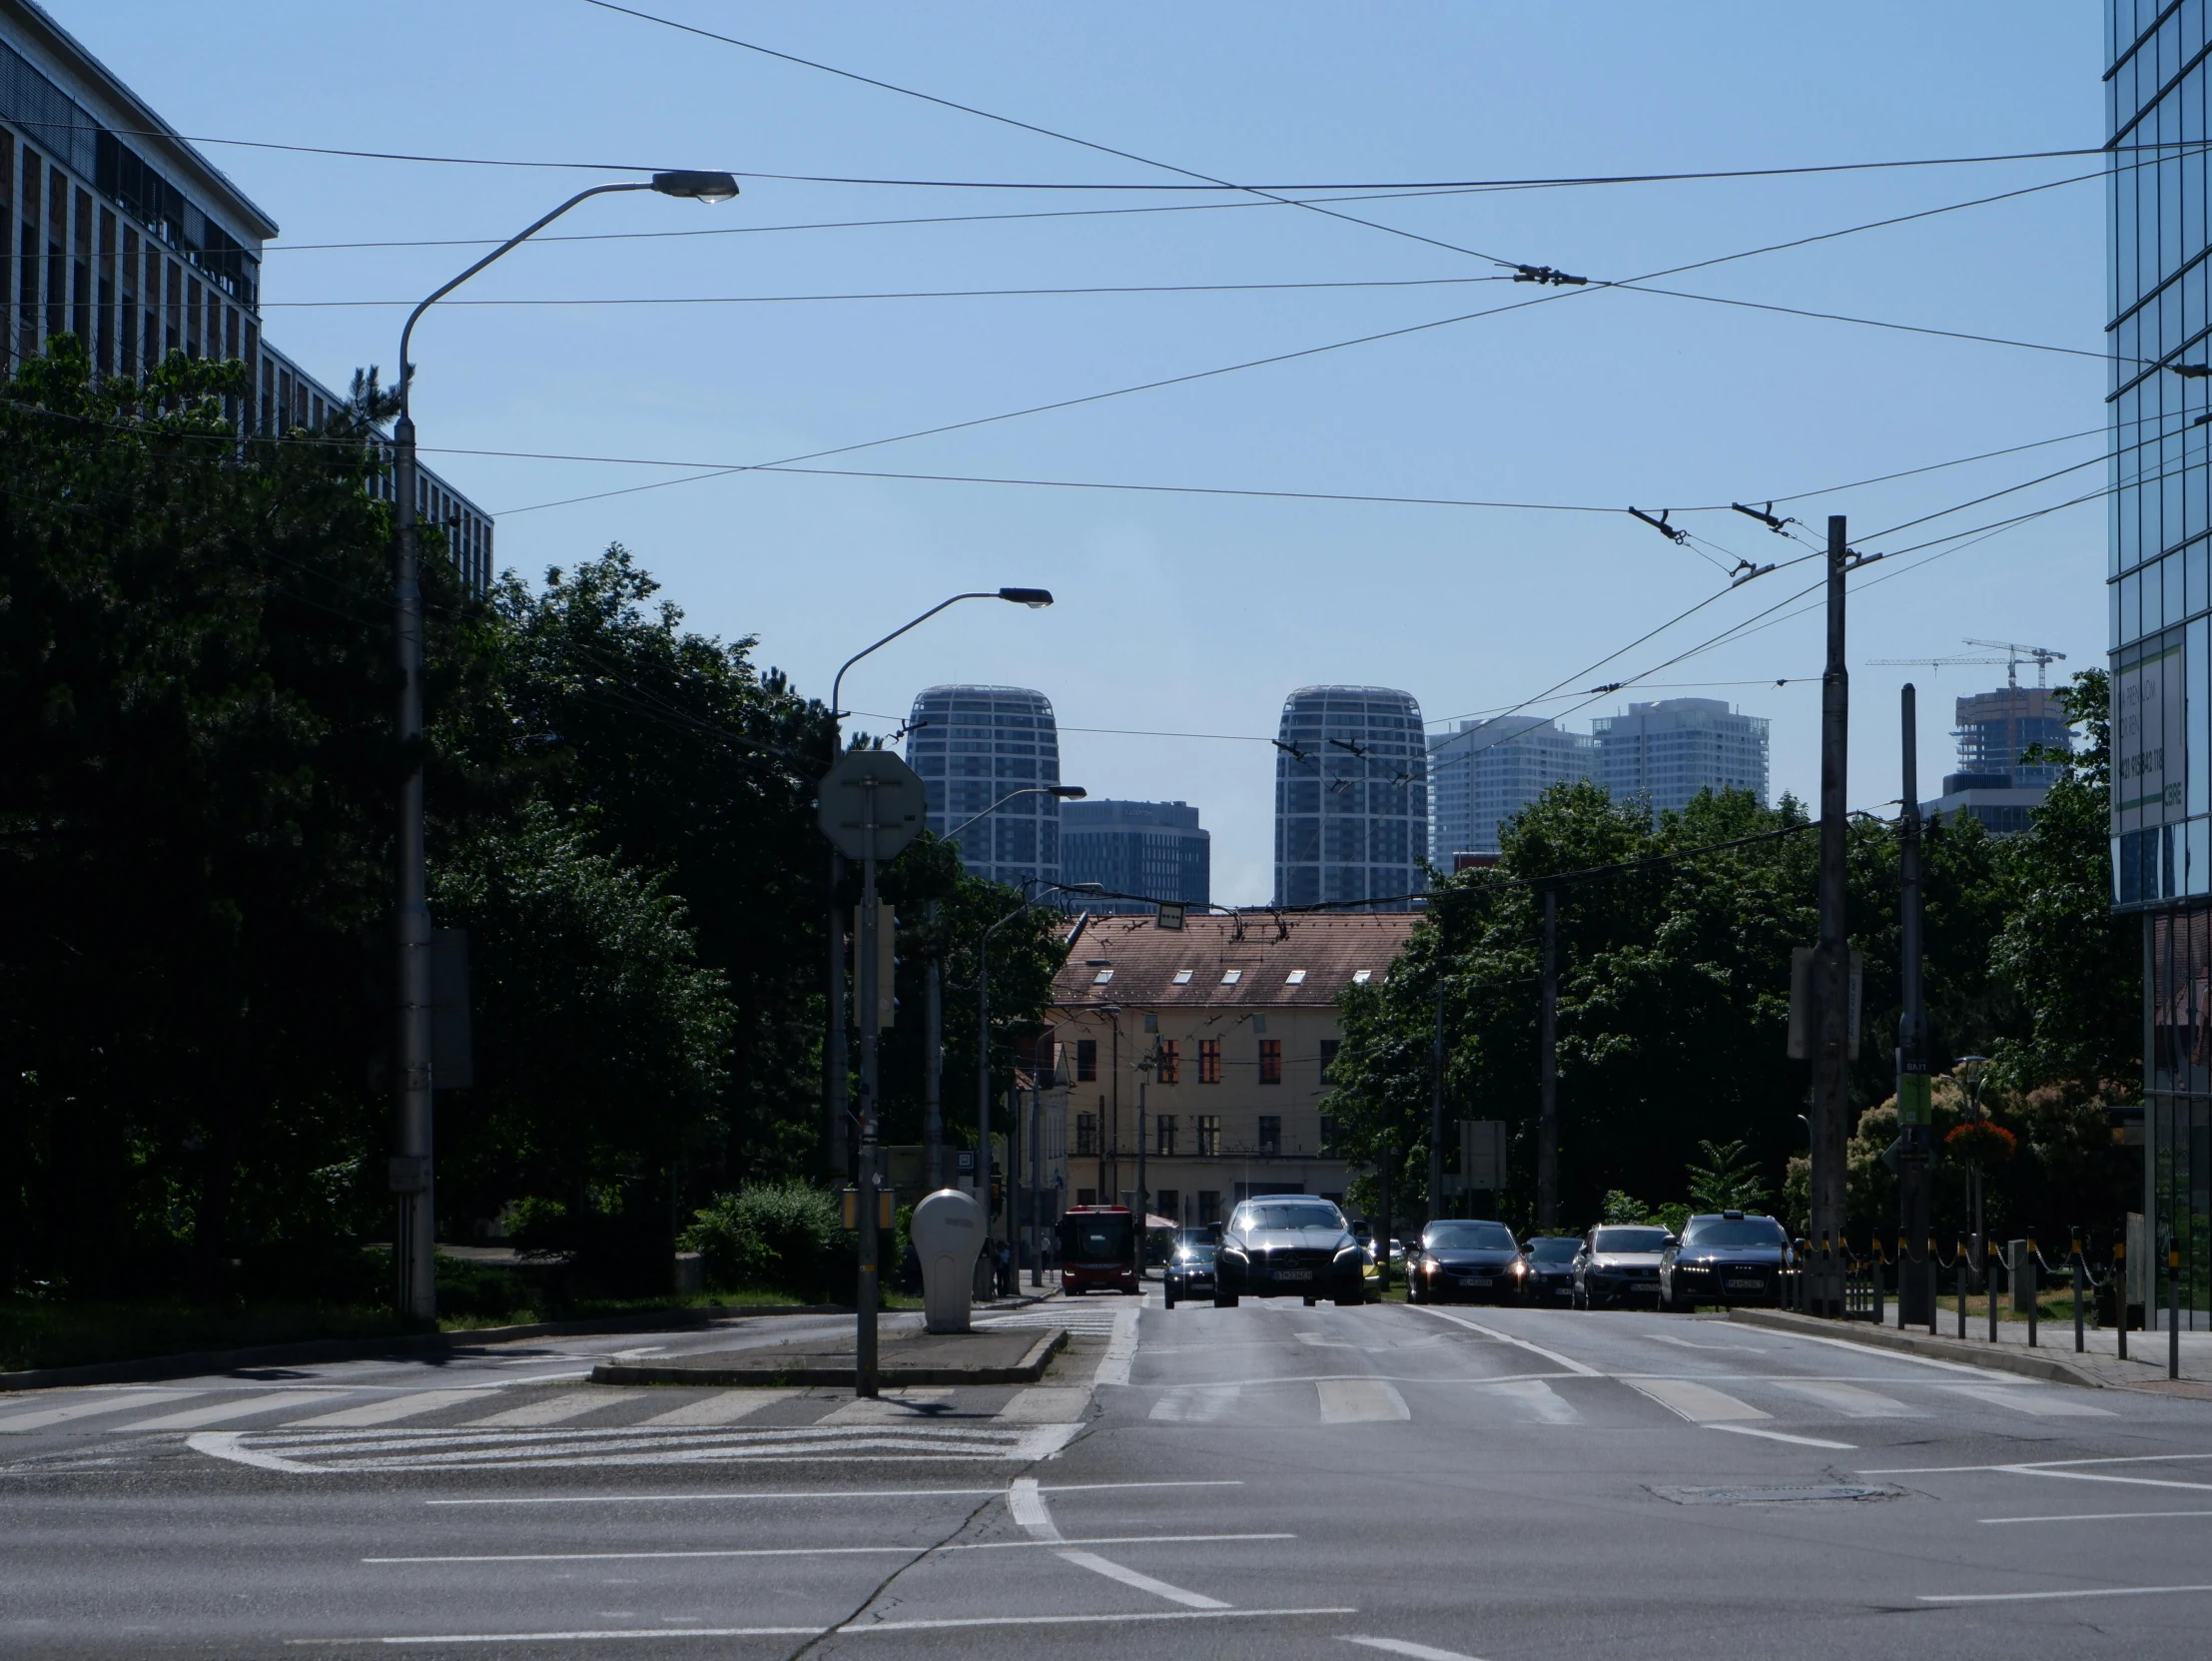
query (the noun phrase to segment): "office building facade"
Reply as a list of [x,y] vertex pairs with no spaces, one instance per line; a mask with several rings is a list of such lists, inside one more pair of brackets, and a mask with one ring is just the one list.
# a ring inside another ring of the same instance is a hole
[[1765,805],[1769,786],[1769,721],[1734,711],[1725,701],[1701,698],[1678,698],[1630,704],[1627,713],[1593,721],[1598,780],[1618,802],[1642,800],[1655,812],[1682,810],[1703,791],[1745,790]]
[[1431,805],[1430,860],[1439,870],[1452,870],[1458,853],[1495,854],[1500,851],[1498,829],[1555,784],[1592,778],[1596,767],[1596,745],[1591,735],[1571,732],[1541,717],[1510,716],[1484,721],[1462,720],[1455,731],[1431,735],[1428,740],[1429,789]]
[[1418,702],[1406,691],[1364,686],[1314,686],[1297,689],[1284,702],[1276,743],[1275,902],[1286,907],[1328,903],[1380,910],[1410,910],[1425,885],[1422,864],[1428,842],[1427,746]]
[[1014,884],[1029,880],[1051,883],[1061,880],[1061,801],[1040,788],[1061,783],[1057,728],[1052,703],[1043,693],[1029,689],[984,685],[944,685],[927,688],[915,698],[910,716],[906,758],[924,780],[929,794],[928,830],[942,838],[958,830],[956,841],[966,870],[985,879]]
[[[0,0],[0,226],[6,229],[6,290],[0,297],[0,367],[11,373],[58,335],[75,335],[100,377],[141,378],[171,354],[243,362],[253,391],[230,412],[243,434],[320,431],[347,403],[261,339],[262,251],[278,225],[32,0]],[[491,576],[490,517],[428,468],[421,468],[418,514],[441,529],[462,574],[479,587]]]
[[2052,763],[2024,764],[2020,758],[2037,745],[2048,751],[2070,752],[2073,738],[2062,707],[2049,688],[2010,686],[1956,699],[1957,770],[1943,778],[1941,797],[1922,804],[1923,814],[1972,817],[1994,836],[2024,833],[2060,768]]
[[1173,901],[1201,911],[1208,906],[1210,886],[1210,833],[1200,827],[1198,810],[1182,802],[1066,801],[1060,811],[1061,880],[1069,885],[1095,883],[1108,891],[1107,897],[1071,896],[1068,903],[1099,914],[1145,914],[1157,909],[1147,901]]
[[[2168,1239],[2181,1253],[2180,1304],[2185,1325],[2204,1328],[2212,1298],[2212,590],[2206,562],[2212,531],[2205,430],[2212,382],[2172,374],[2174,368],[2208,362],[2207,305],[2212,302],[2212,250],[2206,215],[2206,0],[2160,5],[2108,0],[2106,91],[2110,161],[2108,270],[2112,460],[2107,574],[2112,710],[2112,848],[2115,907],[2141,917],[2145,933],[2145,1211],[2154,1249]],[[2163,1325],[2163,1295],[2151,1296],[2150,1317]]]

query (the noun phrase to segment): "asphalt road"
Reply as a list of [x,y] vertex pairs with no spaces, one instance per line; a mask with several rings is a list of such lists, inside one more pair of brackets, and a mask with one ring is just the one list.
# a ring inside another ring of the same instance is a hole
[[[1055,1658],[1120,1647],[1237,1661],[1374,1654],[1512,1661],[1575,1657],[1880,1657],[2203,1656],[2212,1645],[2212,1402],[2036,1382],[1697,1317],[1282,1302],[1163,1309],[1148,1297],[1055,1301],[1004,1319],[1070,1324],[1078,1339],[1041,1385],[916,1392],[863,1405],[832,1392],[593,1388],[582,1379],[599,1355],[731,1346],[733,1331],[537,1341],[441,1360],[365,1362],[0,1398],[0,1653],[12,1656],[482,1656]],[[736,1342],[805,1336],[824,1322],[747,1322]]]

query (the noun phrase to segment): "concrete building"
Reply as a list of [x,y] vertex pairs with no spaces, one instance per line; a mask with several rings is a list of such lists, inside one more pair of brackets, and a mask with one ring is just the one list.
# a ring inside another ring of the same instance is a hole
[[1645,800],[1655,812],[1681,810],[1703,791],[1748,790],[1763,806],[1769,798],[1769,721],[1736,712],[1722,699],[1675,698],[1643,703],[1632,702],[1625,714],[1598,718],[1593,723],[1598,780],[1617,801]]
[[2070,753],[2073,736],[2054,693],[2047,688],[2011,686],[1956,699],[1958,770],[1944,777],[1940,797],[1922,804],[1922,813],[1974,817],[1992,834],[2011,835],[2027,831],[2033,810],[2040,805],[2059,769],[2052,765],[2021,766],[2019,759],[2033,745]]
[[929,794],[928,830],[941,837],[979,815],[987,815],[956,838],[965,867],[975,875],[1003,883],[1061,880],[1061,799],[1042,792],[1014,796],[1017,791],[1060,783],[1057,725],[1051,702],[1043,693],[1029,689],[983,685],[943,685],[926,688],[914,699],[906,758],[924,780]]
[[[347,402],[262,340],[262,249],[279,231],[276,223],[33,0],[0,0],[0,228],[6,228],[6,289],[0,296],[0,365],[10,371],[64,333],[84,344],[98,375],[140,378],[171,353],[243,362],[254,392],[231,411],[243,433],[320,431]],[[480,587],[491,575],[490,517],[427,467],[419,469],[419,515],[445,530],[451,553],[467,578]]]
[[1210,833],[1200,827],[1198,810],[1182,802],[1067,801],[1061,808],[1061,880],[1069,884],[1098,883],[1111,894],[1143,896],[1138,900],[1071,896],[1070,903],[1100,914],[1145,914],[1155,909],[1144,900],[1168,900],[1203,911],[1210,899]]
[[1431,804],[1430,861],[1441,870],[1451,870],[1459,853],[1499,853],[1498,828],[1555,784],[1592,778],[1596,764],[1596,744],[1591,735],[1571,732],[1541,717],[1511,716],[1485,721],[1462,720],[1455,731],[1428,736],[1429,787]]
[[1425,885],[1421,864],[1427,845],[1428,809],[1425,736],[1418,703],[1409,692],[1364,686],[1310,686],[1293,691],[1284,703],[1277,740],[1275,902],[1283,907],[1371,902],[1376,909],[1411,909]]
[[[2212,589],[2207,582],[2212,533],[2205,448],[2195,426],[2212,409],[2212,383],[2171,373],[2206,361],[2205,315],[2212,247],[2202,200],[2202,166],[2189,142],[2203,135],[2207,0],[2162,5],[2107,0],[2104,87],[2108,142],[2117,155],[2108,212],[2109,383],[2112,460],[2107,579],[2112,707],[2111,825],[2116,908],[2141,918],[2145,936],[2145,1215],[2153,1250],[2169,1239],[2181,1254],[2179,1301],[2185,1323],[2200,1329],[2212,1320]],[[2153,1294],[2147,1313],[2162,1327],[2164,1297]]]
[[1159,928],[1151,917],[1086,918],[1071,931],[1067,961],[1054,981],[1046,1110],[1063,1121],[1047,1145],[1065,1148],[1066,1204],[1116,1203],[1137,1189],[1137,1146],[1145,1148],[1144,1202],[1148,1211],[1192,1226],[1221,1220],[1237,1201],[1262,1193],[1313,1193],[1341,1201],[1350,1172],[1334,1149],[1325,1072],[1341,1037],[1337,1009],[1346,986],[1386,981],[1417,919],[1400,914],[1190,915],[1180,930]]

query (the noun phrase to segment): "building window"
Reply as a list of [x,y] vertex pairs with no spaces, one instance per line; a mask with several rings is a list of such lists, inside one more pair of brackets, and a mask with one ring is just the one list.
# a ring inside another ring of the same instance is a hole
[[1201,1228],[1221,1222],[1220,1195],[1219,1191],[1197,1191],[1196,1222]]
[[1146,1012],[1143,1017],[1143,1031],[1147,1034],[1155,1034],[1159,1031],[1158,1016],[1156,1012]]
[[1267,1017],[1263,1014],[1255,1013],[1251,1018],[1251,1029],[1254,1034],[1263,1034],[1267,1032]]
[[1282,1082],[1281,1040],[1263,1039],[1258,1042],[1258,1083],[1263,1086],[1278,1085]]
[[1279,1156],[1281,1152],[1281,1117],[1272,1115],[1261,1115],[1257,1121],[1257,1134],[1258,1152],[1263,1156]]
[[1177,1041],[1163,1039],[1157,1047],[1155,1074],[1157,1081],[1163,1085],[1175,1085],[1179,1083],[1179,1049]]
[[1159,1157],[1174,1157],[1177,1152],[1177,1115],[1161,1115],[1156,1118],[1156,1152]]
[[1076,1154],[1080,1156],[1096,1156],[1099,1151],[1099,1117],[1093,1113],[1079,1113],[1076,1117]]
[[1156,1214],[1165,1217],[1179,1224],[1181,1220],[1180,1213],[1181,1199],[1180,1190],[1162,1188],[1155,1193]]
[[1318,1140],[1319,1152],[1325,1156],[1332,1155],[1336,1152],[1337,1122],[1333,1116],[1323,1115],[1318,1120]]
[[1091,1039],[1079,1039],[1076,1045],[1076,1078],[1078,1082],[1095,1082],[1097,1078],[1098,1056],[1098,1041]]
[[1201,1115],[1196,1117],[1196,1155],[1207,1158],[1218,1157],[1220,1150],[1220,1120],[1218,1115]]
[[1198,1083],[1202,1085],[1218,1085],[1221,1081],[1220,1054],[1220,1040],[1198,1040]]
[[1336,1059],[1340,1046],[1340,1040],[1335,1038],[1324,1038],[1319,1041],[1319,1062],[1324,1078],[1327,1070]]

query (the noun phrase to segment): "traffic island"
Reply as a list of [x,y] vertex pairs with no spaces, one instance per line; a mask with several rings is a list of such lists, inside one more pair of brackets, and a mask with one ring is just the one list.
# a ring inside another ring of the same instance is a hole
[[[1024,1384],[1038,1382],[1067,1338],[1066,1329],[1054,1328],[888,1336],[880,1340],[877,1379],[880,1386]],[[849,1338],[841,1342],[818,1342],[700,1353],[657,1360],[599,1362],[592,1370],[591,1382],[604,1384],[742,1387],[855,1386],[854,1342]]]
[[2014,1373],[2023,1376],[2096,1388],[2120,1388],[2212,1397],[2212,1386],[2198,1378],[2166,1379],[2166,1333],[2131,1332],[2131,1356],[2119,1359],[2110,1330],[2091,1329],[2084,1352],[2073,1352],[2070,1327],[2044,1326],[2045,1347],[2027,1347],[2025,1323],[2007,1322],[1997,1343],[1975,1334],[1964,1338],[1912,1328],[1903,1329],[1857,1320],[1842,1320],[1781,1309],[1735,1307],[1727,1315],[1736,1322],[1900,1352],[1928,1359]]

